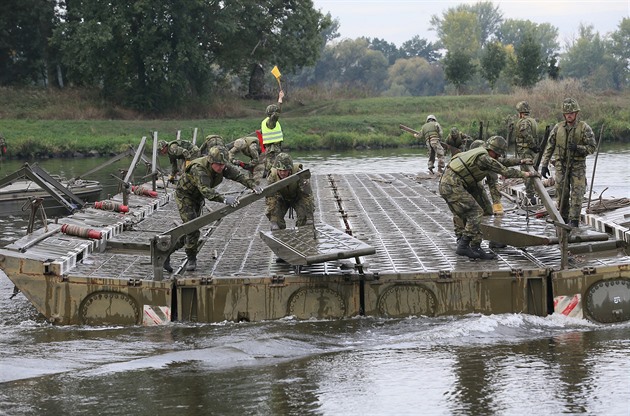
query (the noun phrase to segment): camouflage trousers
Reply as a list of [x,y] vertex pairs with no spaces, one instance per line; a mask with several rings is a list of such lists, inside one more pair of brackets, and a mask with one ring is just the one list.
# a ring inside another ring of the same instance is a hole
[[432,138],[426,141],[427,149],[429,153],[428,166],[429,170],[433,169],[436,158],[437,156],[438,168],[440,172],[444,170],[445,164],[445,154],[444,149],[440,142],[439,138]]
[[282,141],[277,143],[272,143],[268,145],[265,145],[265,152],[264,171],[267,175],[271,171],[277,155],[282,152]]
[[446,202],[453,215],[453,221],[455,234],[457,238],[462,236],[470,238],[472,246],[480,244],[483,238],[481,230],[481,221],[484,214],[484,210],[478,201],[482,198],[478,192],[484,192],[483,189],[477,188],[471,192],[465,186],[463,180],[456,175],[452,170],[447,169],[441,179],[439,186],[439,192]]
[[[200,216],[205,201],[202,198],[201,200],[180,194],[176,192],[176,202],[180,216],[183,222],[188,222]],[[182,238],[176,243],[175,250],[185,247],[185,252],[189,258],[195,257],[199,249],[200,230],[195,230]]]
[[[534,182],[534,178],[525,178],[524,180],[525,190],[527,198],[531,200],[536,194]],[[535,161],[538,153],[533,152],[528,148],[522,148],[524,149],[519,149],[518,154],[519,159],[530,159]],[[520,165],[520,169],[523,171],[528,171],[527,166]]]
[[298,227],[314,223],[314,200],[312,195],[308,195],[295,201],[287,201],[281,196],[268,197],[266,200],[266,215],[270,222],[278,224],[280,229],[286,229],[285,215],[292,207],[296,213],[296,225]]
[[[565,172],[560,163],[556,163],[555,186],[558,210],[563,218],[568,221],[575,220],[579,221],[582,208],[582,205],[587,186],[585,162],[573,164],[569,169],[567,186],[565,191],[564,181]],[[568,198],[563,198],[563,191],[567,192]]]

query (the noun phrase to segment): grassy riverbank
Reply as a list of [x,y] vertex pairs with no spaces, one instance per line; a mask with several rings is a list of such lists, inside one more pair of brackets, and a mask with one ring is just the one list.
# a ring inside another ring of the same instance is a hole
[[[565,96],[576,97],[581,107],[581,117],[590,124],[597,135],[604,124],[604,142],[630,141],[630,93],[599,96],[589,94],[569,83],[540,84],[533,92],[520,91],[510,95],[417,97],[346,99],[317,96],[304,92],[288,94],[281,120],[285,134],[285,148],[302,150],[398,147],[414,145],[413,135],[400,131],[399,123],[419,130],[428,114],[435,114],[447,133],[452,125],[473,136],[477,136],[480,122],[484,124],[486,137],[494,134],[507,135],[507,123],[515,114],[514,105],[521,100],[529,100],[533,116],[539,120],[540,135],[547,124],[553,124],[561,119],[560,105]],[[71,156],[78,153],[116,154],[131,144],[137,145],[142,136],[150,136],[151,131],[158,131],[159,138],[174,140],[179,129],[183,138],[191,139],[193,129],[198,128],[198,141],[208,134],[218,134],[229,140],[249,134],[259,127],[265,108],[270,102],[224,98],[194,112],[206,114],[207,118],[194,118],[180,114],[158,119],[149,119],[122,109],[108,107],[91,92],[0,89],[0,132],[6,137],[10,158],[37,158],[55,156]]]

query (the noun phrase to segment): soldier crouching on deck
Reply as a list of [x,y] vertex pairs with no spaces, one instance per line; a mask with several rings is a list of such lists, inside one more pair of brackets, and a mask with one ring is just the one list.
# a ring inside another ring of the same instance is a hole
[[458,154],[452,158],[440,180],[439,193],[445,200],[453,215],[455,234],[459,237],[456,254],[475,259],[489,260],[496,257],[494,253],[485,252],[481,247],[482,236],[481,229],[481,222],[484,212],[478,201],[480,201],[478,194],[484,191],[480,183],[491,171],[509,178],[523,178],[538,176],[537,172],[523,172],[519,170],[506,168],[497,160],[500,156],[505,157],[507,149],[507,142],[502,136],[493,136],[488,139],[484,147],[480,147]]
[[[311,185],[309,179],[303,179],[284,188],[272,195],[266,198],[266,215],[270,221],[272,231],[286,228],[286,223],[284,217],[289,209],[294,209],[297,214],[296,226],[312,225],[314,222],[314,202]],[[272,168],[267,179],[269,184],[276,182],[302,170],[302,164],[294,163],[290,155],[286,153],[279,153],[276,157]]]
[[[217,192],[214,188],[220,184],[224,177],[240,183],[251,189],[258,194],[262,192],[261,188],[257,186],[254,180],[249,178],[236,167],[228,163],[227,151],[222,147],[212,147],[207,156],[192,160],[177,183],[175,195],[178,208],[182,221],[188,222],[200,216],[205,199],[224,203],[233,207],[238,205],[238,196],[224,196]],[[188,260],[186,270],[191,271],[196,270],[196,261],[199,244],[200,230],[194,230],[176,243],[175,251],[184,246]],[[168,256],[163,266],[169,273],[173,271]]]

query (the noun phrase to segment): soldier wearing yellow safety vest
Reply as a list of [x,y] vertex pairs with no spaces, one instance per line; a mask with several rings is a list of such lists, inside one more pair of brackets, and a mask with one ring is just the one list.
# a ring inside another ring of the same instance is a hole
[[278,98],[278,105],[272,104],[267,107],[266,112],[267,117],[261,122],[261,132],[266,156],[265,161],[265,178],[271,169],[276,156],[282,152],[283,132],[279,120],[284,92],[280,90]]

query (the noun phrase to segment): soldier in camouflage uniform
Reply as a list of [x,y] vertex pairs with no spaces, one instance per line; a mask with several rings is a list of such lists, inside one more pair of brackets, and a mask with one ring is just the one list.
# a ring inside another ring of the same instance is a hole
[[[221,183],[224,177],[240,183],[251,189],[256,193],[262,192],[261,188],[257,186],[253,180],[248,178],[234,166],[228,163],[227,154],[224,148],[214,147],[209,150],[208,156],[194,159],[185,170],[177,185],[175,195],[180,216],[183,222],[188,222],[200,216],[205,199],[224,203],[231,206],[238,206],[238,198],[234,196],[224,196],[213,189]],[[175,251],[184,246],[188,260],[186,270],[191,271],[196,269],[196,258],[198,250],[200,231],[196,230],[176,243]],[[164,264],[165,271],[172,272],[169,255]]]
[[426,142],[426,146],[429,152],[428,169],[432,175],[434,172],[434,165],[436,157],[438,161],[438,173],[442,173],[444,171],[445,163],[444,155],[445,155],[444,149],[441,143],[442,133],[442,129],[434,115],[429,115],[426,120],[426,122],[421,129],[420,134],[415,134],[414,137],[419,138],[423,138]]
[[465,151],[469,149],[469,145],[473,142],[471,136],[465,134],[459,131],[456,127],[452,127],[449,134],[446,139],[447,144],[460,150],[461,151]]
[[168,143],[162,139],[158,143],[158,149],[162,155],[168,155],[171,166],[171,174],[168,181],[175,184],[175,179],[179,171],[179,166],[180,162],[185,165],[191,161],[191,160],[200,156],[199,148],[190,141],[179,139]]
[[[231,163],[240,167],[248,171],[251,178],[255,179],[258,184],[262,178],[264,171],[264,165],[260,160],[260,148],[259,139],[255,135],[236,139],[229,150],[228,157]],[[249,158],[247,163],[235,158],[239,153]]]
[[263,147],[265,150],[265,167],[264,176],[266,177],[272,168],[277,155],[282,152],[283,132],[279,120],[284,93],[281,89],[278,98],[278,104],[272,104],[266,107],[266,118],[262,120],[260,132],[262,133]]
[[[499,183],[499,175],[495,172],[488,172],[486,179],[486,183],[488,187],[492,203],[492,207],[491,211],[486,210],[487,206],[480,204],[484,209],[484,214],[489,215],[493,214],[498,215],[502,215],[504,211],[501,201],[501,195]],[[505,167],[531,165],[534,163],[532,159],[524,159],[503,157],[499,157],[497,160]],[[484,145],[486,143],[482,140],[476,140],[471,143],[470,148],[471,150]]]
[[482,208],[481,204],[487,205],[489,202],[481,196],[485,192],[480,184],[490,171],[509,178],[516,177],[524,178],[531,176],[537,176],[537,173],[524,172],[514,169],[508,169],[497,160],[499,156],[505,156],[507,149],[507,142],[502,136],[491,136],[483,147],[479,147],[458,154],[452,158],[440,180],[439,193],[444,198],[453,214],[453,221],[456,235],[461,234],[457,247],[456,254],[475,259],[494,259],[496,255],[484,251],[481,247],[482,237],[480,224],[484,212],[491,208],[486,206]]
[[[297,215],[296,226],[314,225],[314,201],[311,187],[309,179],[303,179],[298,182],[290,185],[280,190],[273,195],[266,198],[266,215],[270,221],[271,225],[271,230],[286,229],[285,215],[290,208],[294,209]],[[287,177],[303,169],[302,164],[294,163],[290,155],[286,153],[279,153],[267,178],[269,185]]]
[[222,137],[218,135],[211,134],[211,135],[206,136],[203,143],[200,148],[200,155],[207,155],[209,150],[213,147],[217,146],[221,147],[225,147],[224,141]]
[[594,152],[596,148],[596,143],[593,131],[587,123],[578,119],[579,106],[576,100],[572,98],[568,98],[563,101],[562,108],[564,121],[556,124],[551,131],[541,164],[541,174],[545,179],[550,175],[549,164],[551,158],[555,153],[555,184],[558,209],[563,218],[573,227],[579,227],[579,220],[587,184],[586,179],[586,157]]
[[[521,101],[515,106],[519,114],[519,118],[515,126],[516,151],[518,158],[535,160],[539,151],[538,128],[536,120],[530,116],[530,107],[527,101]],[[534,182],[532,179],[525,179],[525,191],[529,202],[533,205],[537,205]],[[527,168],[521,165],[521,171]]]

